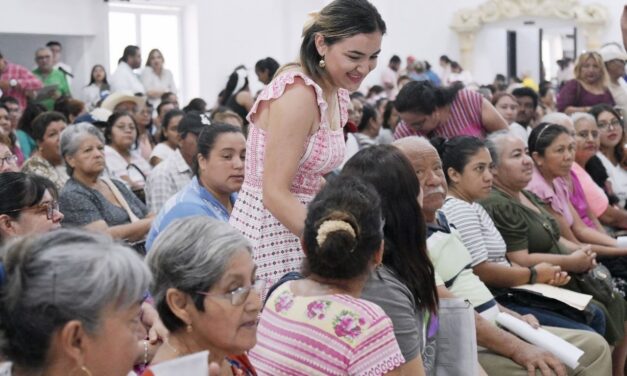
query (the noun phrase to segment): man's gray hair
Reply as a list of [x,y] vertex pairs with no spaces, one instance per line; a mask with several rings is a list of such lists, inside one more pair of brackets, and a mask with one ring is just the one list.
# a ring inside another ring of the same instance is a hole
[[[80,146],[86,137],[90,135],[97,137],[104,145],[105,143],[104,134],[93,125],[87,122],[80,122],[82,123],[72,124],[66,127],[61,134],[60,139],[60,153],[65,162],[67,157],[72,156],[79,150]],[[66,167],[69,176],[72,176],[73,170],[66,161]]]
[[[206,292],[221,279],[231,258],[240,251],[252,252],[251,244],[241,233],[227,223],[204,216],[194,216],[175,220],[157,237],[148,254],[146,261],[153,275],[153,281],[151,291],[161,318],[166,327],[172,331],[184,326],[183,322],[172,313],[166,301],[166,293],[168,289],[173,288],[191,295],[193,297],[199,297],[198,292]],[[197,309],[203,310],[202,299],[194,299]]]
[[597,123],[596,120],[593,115],[590,114],[585,112],[576,112],[570,115],[570,117],[575,127],[577,123],[582,120],[587,120],[591,122],[596,127]]
[[0,251],[0,256],[6,272],[4,283],[0,282],[0,352],[17,364],[32,369],[41,369],[46,362],[52,336],[70,320],[79,320],[88,333],[96,333],[101,327],[105,311],[111,307],[115,310],[127,308],[142,301],[150,282],[150,272],[139,256],[132,249],[116,243],[108,236],[95,234],[84,231],[63,229],[35,237],[26,237],[9,242]]

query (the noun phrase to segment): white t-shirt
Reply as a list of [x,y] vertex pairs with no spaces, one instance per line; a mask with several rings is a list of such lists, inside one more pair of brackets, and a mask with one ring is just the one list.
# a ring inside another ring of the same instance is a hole
[[119,64],[116,70],[112,76],[110,80],[111,92],[125,91],[129,91],[133,93],[146,93],[143,85],[136,74],[135,74],[130,66],[126,62],[122,61]]
[[614,166],[611,161],[600,152],[597,152],[597,156],[601,161],[607,172],[614,193],[618,198],[620,207],[624,207],[627,200],[627,171],[620,166],[621,165]]
[[150,155],[149,160],[155,157],[159,158],[162,161],[166,160],[169,157],[175,153],[175,149],[172,149],[167,143],[163,142],[158,144],[157,144]]
[[126,177],[139,186],[144,186],[145,182],[151,171],[151,166],[146,160],[141,157],[138,150],[132,150],[130,153],[131,156],[130,163],[114,149],[107,144],[105,147],[105,159],[109,176],[124,181],[121,177]]

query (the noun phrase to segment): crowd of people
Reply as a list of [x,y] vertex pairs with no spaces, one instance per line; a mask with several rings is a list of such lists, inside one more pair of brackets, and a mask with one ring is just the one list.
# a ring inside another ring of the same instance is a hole
[[[35,52],[36,69],[31,71],[0,55],[0,375],[160,375],[169,365],[185,375],[425,375],[448,374],[489,375],[624,375],[627,369],[627,137],[624,125],[627,97],[625,46],[613,43],[577,56],[571,77],[555,83],[497,76],[492,84],[478,85],[470,73],[444,54],[437,70],[424,60],[393,56],[381,74],[380,83],[361,93],[363,80],[376,67],[387,25],[375,7],[366,0],[333,0],[304,24],[298,61],[281,65],[271,57],[260,59],[253,68],[264,89],[251,93],[247,67],[236,66],[216,100],[193,99],[181,109],[173,76],[158,48],[150,51],[142,71],[141,49],[126,46],[113,75],[96,64],[82,93],[70,93],[71,66],[61,60],[62,44],[52,41]],[[583,352],[574,365],[541,343],[530,343],[504,326],[501,317],[511,317],[527,328],[570,343]],[[586,300],[581,306],[567,302],[565,296]],[[621,22],[627,42],[627,7]],[[454,305],[468,315],[449,314]],[[529,292],[535,287],[553,295]]]

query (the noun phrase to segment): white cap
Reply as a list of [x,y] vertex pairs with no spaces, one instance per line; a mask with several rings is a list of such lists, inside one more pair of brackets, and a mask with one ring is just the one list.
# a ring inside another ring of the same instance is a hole
[[608,44],[604,46],[600,49],[600,53],[602,57],[604,62],[610,62],[608,61],[619,59],[617,60],[627,61],[627,55],[623,49],[616,44]]

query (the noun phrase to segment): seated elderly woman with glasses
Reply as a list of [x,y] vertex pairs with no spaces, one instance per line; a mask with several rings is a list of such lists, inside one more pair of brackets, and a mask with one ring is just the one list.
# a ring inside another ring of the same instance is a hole
[[0,175],[0,242],[12,237],[46,232],[60,227],[60,223],[64,217],[59,210],[57,199],[58,195],[54,184],[49,180],[41,176],[24,174],[20,172],[5,172]]
[[142,260],[131,250],[114,242],[108,237],[75,230],[60,230],[34,237],[26,237],[6,245],[0,252],[0,352],[5,363],[0,363],[0,376],[36,375],[127,376],[137,358],[144,356],[137,346],[136,332],[139,326],[140,304],[150,281],[150,274]]
[[18,157],[12,153],[11,148],[11,143],[9,137],[3,134],[0,134],[0,173],[8,172],[10,171],[18,173],[19,169],[17,165]]
[[[151,363],[151,367],[165,366],[168,361],[203,351],[209,351],[209,361],[220,370],[219,375],[241,374],[246,375],[257,375],[245,353],[256,345],[257,321],[262,306],[260,296],[265,286],[265,281],[256,279],[256,267],[251,255],[251,247],[248,241],[236,230],[226,223],[202,216],[195,216],[176,220],[169,225],[167,229],[158,236],[146,259],[154,278],[151,290],[157,310],[165,326],[170,332],[169,338],[159,349]],[[153,375],[149,368],[143,375]]]

